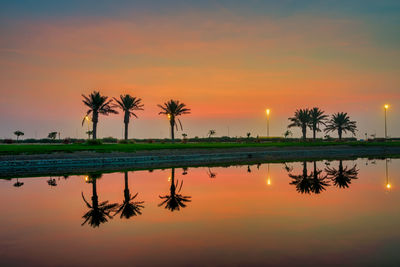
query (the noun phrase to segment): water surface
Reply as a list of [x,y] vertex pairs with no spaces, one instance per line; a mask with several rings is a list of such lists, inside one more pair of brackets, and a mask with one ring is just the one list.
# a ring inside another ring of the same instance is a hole
[[162,265],[166,266],[264,265],[319,266],[323,265],[374,266],[400,266],[400,255],[397,248],[400,243],[400,195],[398,190],[400,169],[400,159],[374,160],[361,159],[338,161],[301,162],[282,164],[262,164],[250,166],[183,168],[148,171],[134,171],[104,174],[98,173],[88,173],[79,176],[23,178],[0,181],[0,266],[38,265],[43,266],[147,266]]

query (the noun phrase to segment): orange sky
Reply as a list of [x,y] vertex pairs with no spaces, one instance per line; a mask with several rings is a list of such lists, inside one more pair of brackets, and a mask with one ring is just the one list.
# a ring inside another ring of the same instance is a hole
[[[127,11],[125,16],[83,15],[5,18],[0,29],[0,82],[0,118],[1,124],[0,137],[10,137],[15,130],[23,130],[27,137],[45,137],[49,131],[61,131],[63,137],[84,136],[85,128],[79,126],[85,111],[80,95],[96,89],[109,96],[117,96],[122,93],[129,93],[142,98],[145,108],[130,130],[133,137],[168,137],[168,125],[163,117],[159,116],[156,105],[173,98],[186,103],[193,112],[182,119],[189,137],[206,135],[209,129],[216,129],[218,135],[227,135],[229,126],[231,136],[244,136],[248,131],[255,135],[265,135],[265,108],[271,108],[271,135],[280,136],[285,131],[288,117],[298,108],[318,106],[330,113],[343,110],[360,123],[358,137],[363,137],[365,132],[383,135],[383,103],[392,103],[389,115],[389,136],[400,135],[400,127],[395,118],[398,113],[400,75],[399,71],[400,53],[397,40],[388,40],[387,28],[380,28],[373,24],[380,19],[379,14],[373,17],[342,13],[296,12],[287,16],[239,12],[220,6],[214,10],[189,9],[184,12],[141,13],[136,10]],[[122,116],[100,117],[99,136],[122,136]],[[397,26],[396,22],[392,22],[391,27]],[[296,136],[300,133],[294,130]]]

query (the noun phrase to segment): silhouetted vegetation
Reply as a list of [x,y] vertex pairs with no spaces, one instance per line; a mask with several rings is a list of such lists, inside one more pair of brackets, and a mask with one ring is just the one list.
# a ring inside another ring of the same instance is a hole
[[140,102],[143,101],[139,98],[130,96],[131,95],[127,94],[125,95],[120,95],[120,99],[118,99],[114,97],[114,99],[117,103],[116,107],[120,108],[124,113],[124,139],[128,141],[128,126],[130,121],[130,117],[132,116],[136,118],[137,118],[137,115],[133,112],[139,110],[143,110],[143,106],[145,106]]
[[323,111],[317,107],[315,107],[310,110],[309,109],[310,120],[310,124],[309,126],[313,132],[313,138],[315,141],[316,137],[316,132],[321,132],[320,125],[326,125],[325,122],[328,117],[328,116],[324,114],[324,111]]
[[332,181],[334,186],[335,186],[339,188],[349,188],[350,183],[351,185],[352,180],[357,179],[358,172],[357,165],[355,165],[349,169],[346,165],[346,167],[343,167],[343,161],[339,159],[339,164],[338,168],[328,167],[324,168],[328,176]]
[[304,141],[306,139],[307,131],[307,127],[309,127],[311,120],[310,113],[309,109],[298,109],[297,111],[296,109],[294,116],[289,118],[290,123],[291,122],[288,126],[289,128],[294,127],[300,127],[302,132],[302,137]]
[[347,113],[339,112],[340,113],[333,114],[327,124],[325,130],[325,132],[329,133],[330,132],[337,131],[338,133],[339,140],[342,140],[342,134],[344,133],[351,132],[354,136],[357,130],[356,122],[355,121],[351,121],[350,118]]
[[83,95],[81,96],[85,99],[82,100],[83,102],[89,109],[86,114],[82,122],[82,126],[86,120],[86,116],[92,115],[91,119],[92,123],[93,139],[97,139],[97,126],[99,118],[99,114],[106,115],[111,114],[109,113],[118,114],[118,112],[113,109],[112,100],[108,100],[108,96],[102,96],[98,91],[94,91],[88,96]]
[[186,105],[176,100],[171,100],[161,105],[157,105],[163,110],[158,114],[162,114],[167,115],[168,119],[170,123],[171,133],[171,138],[173,143],[174,141],[174,134],[175,126],[178,131],[178,127],[176,121],[176,119],[179,123],[181,130],[183,130],[182,124],[180,120],[176,118],[184,114],[190,114],[190,109],[186,108]]
[[24,133],[23,132],[18,130],[19,131],[15,131],[14,134],[15,135],[17,136],[17,142],[19,139],[19,137],[24,135]]

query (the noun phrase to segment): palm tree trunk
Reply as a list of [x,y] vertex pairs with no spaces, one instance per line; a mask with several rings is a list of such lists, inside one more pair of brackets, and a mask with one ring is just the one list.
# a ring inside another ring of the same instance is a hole
[[92,199],[97,199],[97,193],[96,180],[98,179],[93,179],[92,182]]
[[313,140],[317,139],[316,138],[316,127],[313,127]]
[[342,129],[340,128],[339,127],[338,132],[339,139],[341,142],[342,138]]
[[124,182],[125,186],[124,191],[124,195],[125,199],[129,199],[129,194],[128,179],[128,172],[125,172],[124,175]]
[[302,128],[303,140],[306,140],[306,126],[303,126]]
[[307,177],[307,163],[305,160],[303,163],[303,177]]
[[128,140],[128,123],[125,123],[125,132],[124,136],[125,140]]
[[93,121],[93,127],[92,125],[93,129],[92,138],[93,140],[97,139],[97,122]]
[[171,129],[171,137],[173,143],[174,141],[174,123],[171,119],[170,123]]
[[174,179],[175,173],[175,168],[172,168],[171,171],[171,184],[170,191],[171,195],[174,195],[176,190]]

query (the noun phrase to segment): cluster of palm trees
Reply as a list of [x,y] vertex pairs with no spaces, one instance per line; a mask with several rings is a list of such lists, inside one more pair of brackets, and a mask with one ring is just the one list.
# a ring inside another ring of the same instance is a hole
[[[144,105],[142,103],[142,99],[128,94],[124,95],[120,95],[119,99],[115,98],[110,99],[106,96],[102,95],[97,90],[87,96],[83,94],[83,103],[89,108],[82,122],[82,126],[86,120],[91,120],[92,124],[92,131],[90,131],[93,139],[97,139],[97,125],[99,121],[99,115],[118,114],[117,108],[121,110],[124,114],[124,128],[125,126],[124,136],[125,140],[128,140],[128,126],[130,122],[130,118],[133,117],[137,118],[136,111],[143,110]],[[176,100],[170,100],[161,105],[157,106],[162,110],[158,114],[163,114],[167,116],[170,124],[172,141],[174,141],[174,135],[175,127],[178,131],[178,122],[181,129],[183,129],[182,124],[178,117],[184,114],[190,114],[190,109],[186,108],[186,105]],[[91,119],[89,119],[89,115],[91,115]]]
[[313,133],[313,139],[316,140],[316,133],[322,131],[320,126],[325,126],[324,131],[327,133],[337,131],[339,139],[341,141],[343,133],[351,132],[354,136],[357,130],[356,122],[351,120],[347,113],[343,112],[339,112],[331,115],[331,118],[323,111],[317,107],[310,109],[297,109],[294,114],[294,116],[289,118],[290,123],[287,128],[296,127],[301,128],[302,134],[302,138],[305,140],[307,136],[307,129],[311,129]]

